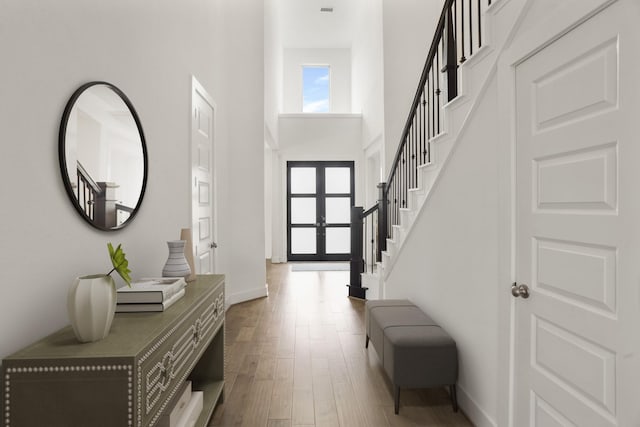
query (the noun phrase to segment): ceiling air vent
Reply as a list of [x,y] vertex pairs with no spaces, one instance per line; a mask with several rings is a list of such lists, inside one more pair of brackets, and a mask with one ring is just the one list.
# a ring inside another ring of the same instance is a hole
[[321,7],[320,11],[323,12],[333,12],[333,7]]

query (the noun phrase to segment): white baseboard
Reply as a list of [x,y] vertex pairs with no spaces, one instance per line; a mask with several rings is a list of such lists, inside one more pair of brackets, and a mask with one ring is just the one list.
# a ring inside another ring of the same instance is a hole
[[232,305],[251,300],[268,296],[268,284],[265,284],[264,287],[260,287],[249,290],[226,295],[226,299],[225,304],[226,308]]
[[459,383],[456,387],[457,391],[457,399],[460,408],[476,427],[497,427],[497,423],[486,413],[466,391]]

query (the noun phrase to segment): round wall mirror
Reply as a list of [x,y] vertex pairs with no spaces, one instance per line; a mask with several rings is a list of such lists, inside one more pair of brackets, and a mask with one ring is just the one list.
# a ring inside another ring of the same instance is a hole
[[137,113],[126,95],[115,86],[105,82],[90,82],[77,89],[66,105],[62,119],[59,136],[59,158],[62,176],[67,193],[76,209],[89,224],[101,230],[117,230],[129,224],[135,216],[142,202],[146,184],[148,163],[146,146],[143,131]]

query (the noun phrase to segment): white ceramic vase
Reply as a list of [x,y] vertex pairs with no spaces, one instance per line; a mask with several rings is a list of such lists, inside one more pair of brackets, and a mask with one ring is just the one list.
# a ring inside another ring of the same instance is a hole
[[75,278],[69,290],[67,302],[68,313],[70,321],[77,339],[82,342],[93,342],[105,338],[108,334],[114,317],[116,305],[116,290],[114,281],[110,275],[99,274]]
[[185,277],[185,278],[191,274],[191,269],[185,257],[185,240],[175,240],[173,241],[168,241],[167,243],[169,250],[169,255],[162,272],[162,277]]

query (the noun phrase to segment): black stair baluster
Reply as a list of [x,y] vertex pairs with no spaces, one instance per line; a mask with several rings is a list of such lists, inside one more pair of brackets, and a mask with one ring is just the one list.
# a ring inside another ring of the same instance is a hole
[[431,68],[432,80],[432,137],[435,137],[436,133],[436,114],[437,102],[436,98],[435,89],[436,85],[435,78],[437,75],[435,72],[433,67]]
[[407,209],[408,203],[408,191],[410,183],[410,145],[405,145],[405,151],[406,155],[405,156],[406,163],[405,164],[405,184],[403,198],[403,207]]
[[469,52],[469,56],[473,56],[473,36],[472,25],[473,21],[472,14],[472,0],[468,0],[469,2]]
[[[415,128],[415,112],[414,112],[410,131],[411,135],[410,144],[408,148],[408,184],[407,188],[413,188],[413,178],[412,174],[413,164],[413,148],[415,141],[414,137],[416,136],[414,132]],[[408,199],[407,202],[408,204]]]
[[459,62],[462,64],[466,61],[465,52],[465,36],[464,15],[464,1],[466,0],[461,0],[461,12],[460,19],[461,23],[460,27],[461,31],[460,30],[461,36],[461,57]]
[[365,216],[362,222],[363,230],[362,234],[362,238],[364,265],[364,272],[366,273],[368,270],[368,264],[367,237],[367,223],[369,219]]
[[477,18],[478,34],[478,44],[479,48],[482,47],[482,37],[481,30],[482,32],[481,7],[481,0],[477,0],[477,10],[478,14]]
[[430,140],[432,136],[432,114],[431,114],[433,106],[433,100],[431,96],[431,92],[430,87],[432,86],[431,81],[431,79],[428,79],[427,82],[428,89],[427,92],[427,100],[428,98],[427,107],[427,139]]
[[425,164],[423,153],[425,145],[425,120],[424,122],[425,114],[425,99],[424,94],[425,96],[424,86],[421,97],[421,115],[420,113],[421,127],[420,131],[421,133],[420,154],[420,164]]
[[410,187],[411,174],[410,170],[411,168],[411,164],[410,151],[411,147],[412,146],[408,145],[405,147],[406,153],[406,166],[405,171],[406,175],[405,188],[405,195],[403,205],[404,208],[407,208],[408,204],[408,190]]
[[[407,188],[412,188],[413,184],[412,174],[413,162],[413,153],[412,155],[414,140],[414,132],[415,118],[415,114],[413,115],[412,124],[410,130],[410,134],[411,136],[409,141],[409,145],[407,148],[407,164],[408,168],[407,169],[408,178],[407,183],[408,183]],[[407,202],[408,204],[408,199]]]
[[411,145],[407,145],[406,149],[407,153],[407,166],[405,170],[407,175],[406,179],[407,179],[405,187],[405,193],[406,195],[404,199],[404,206],[402,207],[406,208],[409,203],[409,194],[408,192],[411,185]]
[[[437,102],[437,106],[436,110],[437,114],[436,120],[437,128],[437,134],[441,133],[440,132],[440,111],[441,107],[440,100],[440,92],[441,94],[440,85],[440,76],[437,76],[436,82],[437,86],[436,90]],[[436,56],[436,70],[440,70],[440,49],[437,49]]]
[[407,190],[409,186],[408,182],[409,176],[409,161],[408,152],[409,146],[405,143],[404,152],[404,181],[402,199],[403,199],[402,204],[402,208],[406,208],[407,204]]
[[399,187],[398,185],[399,192],[398,197],[399,195],[399,200],[396,220],[395,224],[398,225],[400,218],[400,210],[403,206],[403,196],[404,174],[404,166],[405,162],[404,157],[404,145],[403,150],[401,158],[400,168]]
[[[394,216],[392,225],[398,224],[397,223],[397,219],[399,203],[399,175],[400,171],[398,169],[398,175],[396,176],[395,189],[395,199],[394,212]],[[393,235],[393,229],[392,227],[391,232]]]
[[377,227],[377,244],[376,261],[381,263],[382,256],[381,252],[386,250],[386,245],[387,227],[388,223],[387,219],[388,215],[388,190],[387,183],[378,183],[378,203],[379,209]]
[[423,95],[423,89],[420,95],[420,99],[418,104],[417,117],[417,124],[418,122],[417,131],[416,158],[416,186],[417,184],[418,169],[421,164],[422,140],[422,130],[423,128],[422,119],[423,103],[422,105]]
[[454,19],[451,12],[448,8],[445,23],[445,31],[443,35],[443,61],[445,65],[443,69],[446,73],[447,83],[447,101],[452,101],[457,95],[457,52],[456,54],[457,46],[453,24]]
[[[406,151],[407,145],[405,139],[405,144],[403,145],[402,162],[402,173],[401,192],[400,196],[401,198],[400,209],[405,207],[404,189],[406,186]],[[400,222],[400,217],[398,217],[398,225]]]
[[422,98],[422,141],[421,154],[422,164],[427,164],[426,155],[426,150],[428,142],[428,138],[426,116],[427,103],[426,102],[426,93],[423,89]]
[[371,246],[371,254],[370,252],[371,258],[370,256],[371,264],[371,273],[373,273],[374,259],[375,244],[374,235],[374,219],[375,211],[371,216],[371,242],[370,240]]
[[417,184],[416,174],[418,165],[418,155],[417,155],[419,148],[419,127],[420,129],[419,114],[420,104],[418,103],[416,110],[414,114],[414,123],[415,127],[414,132],[414,141],[412,157],[413,164],[413,168],[412,172],[413,176],[413,187],[411,188],[416,188]]
[[411,188],[416,188],[416,183],[417,159],[416,152],[417,154],[418,132],[418,117],[417,113],[418,112],[417,108],[414,114],[413,125],[413,132],[412,130],[413,138],[411,150]]
[[388,237],[392,239],[392,226],[394,222],[395,214],[395,208],[397,203],[396,192],[396,183],[395,176],[394,176],[392,184],[392,196],[389,200],[391,209],[390,210],[388,230]]

